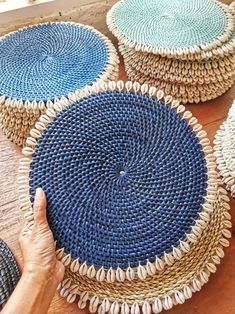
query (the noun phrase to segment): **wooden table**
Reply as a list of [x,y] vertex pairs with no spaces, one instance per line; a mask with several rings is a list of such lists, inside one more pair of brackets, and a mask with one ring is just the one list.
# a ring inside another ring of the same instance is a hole
[[[210,277],[209,283],[204,286],[201,291],[194,294],[192,299],[186,301],[183,305],[177,306],[166,313],[171,314],[235,314],[235,213],[235,201],[231,201],[231,210],[233,226],[232,232],[233,236],[230,242],[230,247],[225,250],[225,256],[218,268],[217,272]],[[19,249],[18,240],[18,236],[22,223],[22,214],[19,209],[17,183],[17,172],[19,159],[22,157],[20,148],[8,141],[0,130],[0,236],[10,247],[15,255],[20,266],[22,266],[22,257]],[[235,85],[226,94],[216,99],[202,104],[188,105],[186,106],[198,119],[208,133],[208,137],[213,140],[216,131],[222,122],[226,117],[232,102],[235,97]],[[50,314],[61,314],[88,313],[88,310],[81,311],[75,304],[69,304],[57,295],[54,298],[49,311]],[[123,66],[121,63],[120,78],[125,80],[126,78]]]

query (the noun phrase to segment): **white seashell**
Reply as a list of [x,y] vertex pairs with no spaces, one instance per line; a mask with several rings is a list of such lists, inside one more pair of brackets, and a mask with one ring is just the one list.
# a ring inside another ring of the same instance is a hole
[[119,312],[119,303],[116,301],[114,301],[111,305],[110,310],[110,314],[118,314]]
[[99,297],[95,295],[96,296],[93,296],[90,300],[89,309],[90,313],[95,313],[97,310],[97,308],[99,304]]
[[62,283],[62,287],[66,289],[70,288],[71,284],[72,284],[72,280],[69,278],[67,278],[63,280]]
[[159,100],[163,99],[164,95],[164,92],[162,90],[158,90],[156,96],[158,100]]
[[36,129],[32,129],[30,132],[30,135],[35,138],[37,139],[41,137],[41,132],[40,131]]
[[145,84],[141,85],[141,92],[144,94],[148,93],[149,86],[147,85],[149,84]]
[[60,293],[61,297],[66,298],[67,298],[68,294],[69,296],[69,291],[67,289],[63,288],[60,290]]
[[219,246],[216,250],[217,255],[221,258],[225,257],[224,256],[224,252],[222,248],[220,247]]
[[117,84],[117,88],[120,92],[121,91],[124,89],[124,82],[121,80],[117,81],[117,82],[116,86]]
[[200,218],[207,222],[209,222],[210,218],[210,215],[206,212],[200,212],[199,214]]
[[142,313],[145,314],[151,314],[151,308],[150,304],[146,301],[145,301],[142,306]]
[[110,308],[110,303],[108,299],[109,298],[104,298],[101,304],[101,306],[103,310],[104,313],[108,312]]
[[229,241],[227,239],[223,238],[222,237],[219,241],[219,242],[222,246],[227,247],[229,246]]
[[85,276],[86,275],[88,270],[88,267],[85,261],[80,267],[79,269],[79,273],[81,276]]
[[173,254],[174,258],[178,260],[182,258],[182,254],[181,250],[177,249],[179,248],[173,247]]
[[56,117],[56,113],[52,108],[48,108],[46,111],[46,113],[49,117],[54,118]]
[[67,299],[66,297],[67,302],[71,304],[72,303],[75,301],[77,296],[75,295],[77,294],[72,294],[70,293],[67,297]]
[[201,271],[200,276],[200,278],[203,283],[207,283],[209,279],[209,277],[205,271]]
[[65,256],[61,259],[61,261],[64,265],[65,267],[69,265],[71,261],[71,255],[69,254]]
[[114,81],[109,81],[108,84],[108,88],[111,92],[112,91],[116,89],[116,82]]
[[87,277],[91,279],[95,277],[96,275],[96,271],[94,265],[91,265],[88,269],[87,273]]
[[54,106],[53,102],[50,100],[49,99],[46,103],[46,108],[53,108]]
[[77,95],[75,93],[71,92],[69,93],[68,94],[68,98],[70,102],[76,102],[77,100]]
[[71,294],[78,294],[80,290],[80,287],[76,284],[75,284],[71,285],[71,287],[69,289]]
[[177,100],[173,100],[171,104],[171,108],[177,108],[180,104],[181,103]]
[[192,113],[189,111],[185,111],[182,117],[184,119],[190,119],[192,117]]
[[131,81],[127,81],[125,84],[125,87],[127,91],[130,91],[131,90],[133,85]]
[[146,265],[146,269],[148,274],[151,276],[155,275],[156,271],[156,268],[154,264],[148,261]]
[[220,260],[219,256],[215,255],[213,257],[212,255],[212,260],[214,263],[215,264],[220,264]]
[[85,291],[81,293],[80,298],[80,300],[83,304],[85,302],[86,303],[88,301],[89,297],[89,293]]
[[134,92],[138,92],[140,89],[140,83],[138,82],[134,82],[133,84],[133,88]]
[[140,310],[139,306],[137,302],[136,302],[132,304],[130,313],[133,314],[140,314]]
[[181,105],[179,105],[176,110],[178,114],[184,112],[185,110],[185,106]]
[[105,276],[106,274],[104,268],[103,267],[101,268],[97,271],[96,276],[97,281],[103,282],[105,280]]
[[46,128],[46,126],[41,122],[36,122],[35,127],[37,129],[40,131],[44,131]]
[[26,144],[29,145],[34,146],[32,147],[36,146],[37,142],[35,138],[31,137],[28,137],[26,141]]
[[151,97],[155,95],[157,91],[157,88],[152,86],[149,88],[149,94]]
[[195,225],[192,227],[192,232],[198,237],[200,237],[202,232],[201,228]]
[[22,151],[23,155],[28,156],[26,157],[31,156],[32,156],[34,152],[34,149],[30,147],[24,147]]
[[155,265],[157,270],[159,271],[163,270],[165,265],[164,264],[163,260],[157,257],[156,256]]
[[168,310],[172,308],[173,306],[173,302],[170,296],[168,296],[164,298],[163,301],[163,308],[166,310]]
[[206,265],[208,270],[209,271],[212,273],[215,273],[216,271],[216,266],[214,264],[210,263],[209,263]]
[[63,107],[61,103],[60,102],[56,102],[54,105],[54,110],[57,112],[61,112],[63,109]]
[[153,304],[152,307],[152,309],[154,314],[158,314],[158,313],[162,312],[163,308],[163,306],[161,301],[158,297]]
[[125,273],[122,269],[118,267],[116,271],[116,277],[117,281],[122,282],[125,280]]
[[183,293],[179,291],[175,292],[175,299],[178,305],[179,304],[183,304],[185,302],[185,298]]
[[128,304],[127,303],[123,303],[121,306],[121,314],[129,314],[130,310]]
[[86,306],[86,302],[82,302],[80,299],[78,302],[78,306],[80,309],[84,309]]
[[195,278],[192,283],[193,287],[195,291],[199,291],[200,290],[202,285],[201,284],[199,280]]
[[137,274],[138,276],[141,280],[145,280],[147,276],[147,272],[144,266],[140,265],[139,265],[137,269]]
[[231,238],[231,236],[232,236],[230,231],[226,229],[224,229],[223,228],[222,233],[225,238]]
[[61,260],[63,258],[64,254],[64,248],[60,248],[62,249],[58,249],[56,252],[56,255],[57,259]]
[[168,253],[164,253],[164,259],[167,265],[170,266],[174,263],[174,256],[173,258],[172,254]]
[[74,273],[78,272],[80,267],[80,264],[78,259],[77,259],[73,261],[70,266],[70,270]]
[[183,290],[184,295],[186,299],[190,299],[192,296],[192,291],[190,287],[186,286],[185,286]]
[[41,115],[39,119],[39,121],[40,121],[46,125],[51,122],[50,118],[46,115]]
[[115,282],[116,277],[115,274],[115,270],[111,268],[107,271],[107,277],[106,278],[109,283],[111,283]]
[[164,98],[165,105],[166,104],[170,104],[171,103],[173,99],[172,96],[168,95],[167,94]]
[[183,252],[188,253],[190,249],[190,245],[188,243],[184,241],[180,241],[180,246]]
[[134,280],[135,276],[135,271],[129,266],[126,271],[126,276],[127,280],[131,281]]

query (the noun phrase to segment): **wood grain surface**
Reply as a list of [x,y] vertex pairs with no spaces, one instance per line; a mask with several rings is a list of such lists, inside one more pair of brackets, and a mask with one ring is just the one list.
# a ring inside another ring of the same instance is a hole
[[[235,200],[231,201],[231,210],[233,226],[232,234],[232,238],[230,242],[230,247],[225,250],[225,256],[218,268],[217,272],[210,277],[209,283],[204,286],[201,291],[194,294],[192,299],[188,300],[182,305],[175,306],[172,310],[165,312],[169,314],[235,314],[235,219]],[[22,214],[19,209],[17,183],[17,172],[19,159],[22,157],[20,148],[8,141],[0,130],[0,236],[9,246],[16,257],[21,268],[22,266],[22,258],[18,243],[18,236],[22,223]],[[225,119],[232,102],[235,97],[235,85],[227,93],[215,100],[204,103],[193,105],[186,105],[187,109],[191,111],[198,119],[208,133],[208,137],[213,140],[216,131],[221,123]],[[55,295],[48,314],[63,314],[88,313],[87,309],[82,311],[78,309],[77,304],[69,304],[59,296]],[[125,80],[126,78],[123,65],[121,62],[120,78]]]

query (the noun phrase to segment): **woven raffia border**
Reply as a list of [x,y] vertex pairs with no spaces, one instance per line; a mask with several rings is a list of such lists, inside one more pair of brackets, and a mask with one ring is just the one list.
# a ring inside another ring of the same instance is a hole
[[235,197],[235,101],[234,101],[229,111],[227,119],[222,124],[217,132],[215,136],[214,143],[214,150],[215,148],[214,156],[215,154],[218,169],[223,181],[226,186],[226,189],[231,192],[232,197]]
[[[161,272],[164,268],[172,265],[179,260],[190,251],[192,245],[198,242],[210,219],[210,214],[214,211],[214,206],[217,200],[217,176],[215,159],[212,153],[213,151],[206,133],[190,111],[185,111],[185,107],[168,95],[165,96],[163,92],[147,85],[148,84],[141,85],[137,83],[119,81],[117,82],[111,81],[107,83],[104,82],[95,84],[92,86],[88,86],[77,94],[76,102],[90,95],[102,92],[117,90],[121,91],[126,90],[132,92],[146,94],[164,102],[166,106],[170,106],[174,110],[186,121],[195,133],[198,139],[205,156],[208,180],[207,185],[207,190],[199,217],[191,228],[191,232],[185,235],[185,240],[180,242],[177,247],[172,247],[172,252],[156,258],[154,263],[149,262],[145,265],[140,265],[136,268],[129,267],[125,270],[119,268],[115,269],[105,269],[102,267],[97,269],[92,265],[87,265],[86,261],[80,262],[79,259],[73,260],[71,256],[68,252],[64,252],[64,248],[57,249],[57,256],[72,272],[77,273],[81,276],[85,276],[89,278],[94,278],[99,282],[107,281],[114,282],[132,281],[137,277],[143,281],[147,278],[153,276],[158,272]],[[33,215],[29,192],[29,177],[31,157],[34,153],[35,146],[37,145],[37,139],[40,138],[46,127],[65,107],[63,103],[57,102],[53,108],[47,109],[46,113],[39,118],[39,122],[35,123],[35,128],[30,131],[31,136],[27,139],[26,144],[22,151],[25,156],[20,162],[19,173],[19,185],[21,209],[26,212],[26,219],[31,220]]]
[[[64,106],[73,103],[79,90],[72,91],[60,99],[54,98],[54,100],[42,101],[32,101],[26,100],[25,102],[19,99],[8,97],[4,95],[0,95],[0,121],[4,134],[12,141],[16,144],[21,146],[25,145],[26,138],[29,136],[29,132],[34,126],[41,114],[45,113],[47,109],[53,108],[54,104],[58,102],[63,103]],[[94,83],[111,80],[115,80],[118,78],[119,68],[119,60],[117,52],[114,46],[109,39],[93,27],[73,22],[48,22],[28,26],[7,34],[1,37],[0,40],[7,38],[13,34],[36,26],[52,24],[64,24],[73,25],[85,28],[94,33],[105,43],[108,53],[107,65]]]
[[176,49],[169,48],[167,49],[154,47],[142,44],[135,41],[131,40],[116,27],[115,20],[116,9],[124,3],[125,3],[125,0],[121,0],[115,4],[110,10],[107,15],[106,22],[109,29],[114,35],[118,40],[119,42],[132,49],[146,53],[157,54],[171,58],[184,59],[204,59],[211,58],[213,55],[218,56],[223,56],[229,52],[234,51],[235,47],[235,39],[231,39],[231,36],[234,29],[234,23],[233,18],[235,5],[233,3],[229,6],[220,2],[216,0],[211,0],[224,10],[228,20],[227,27],[222,35],[214,41],[200,46],[184,48],[174,48]]
[[157,80],[162,80],[177,84],[200,85],[221,82],[225,81],[235,76],[235,54],[230,54],[226,57],[215,59],[211,59],[203,61],[179,60],[160,56],[160,55],[145,54],[131,50],[122,45],[119,45],[119,50],[127,64],[138,72],[144,76],[148,76]]

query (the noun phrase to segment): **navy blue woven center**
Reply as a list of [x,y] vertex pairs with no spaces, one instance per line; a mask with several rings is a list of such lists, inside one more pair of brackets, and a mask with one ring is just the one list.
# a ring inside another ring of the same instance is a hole
[[74,257],[98,267],[119,267],[137,266],[141,263],[145,264],[147,260],[154,261],[156,256],[161,256],[166,252],[172,251],[172,246],[177,246],[180,239],[185,240],[185,232],[190,232],[200,211],[205,193],[207,177],[204,155],[192,129],[172,110],[160,102],[145,95],[123,92],[108,92],[89,97],[69,108],[58,116],[48,127],[39,141],[31,163],[31,195],[34,195],[35,187],[42,187],[46,192],[48,199],[48,220],[60,248],[65,246],[65,251]]
[[70,24],[54,24],[35,26],[15,33],[0,42],[0,74],[0,94],[19,99],[40,100],[54,99],[56,97],[67,96],[67,94],[94,82],[103,71],[107,64],[108,56],[108,51],[106,45],[97,34],[85,28]]

